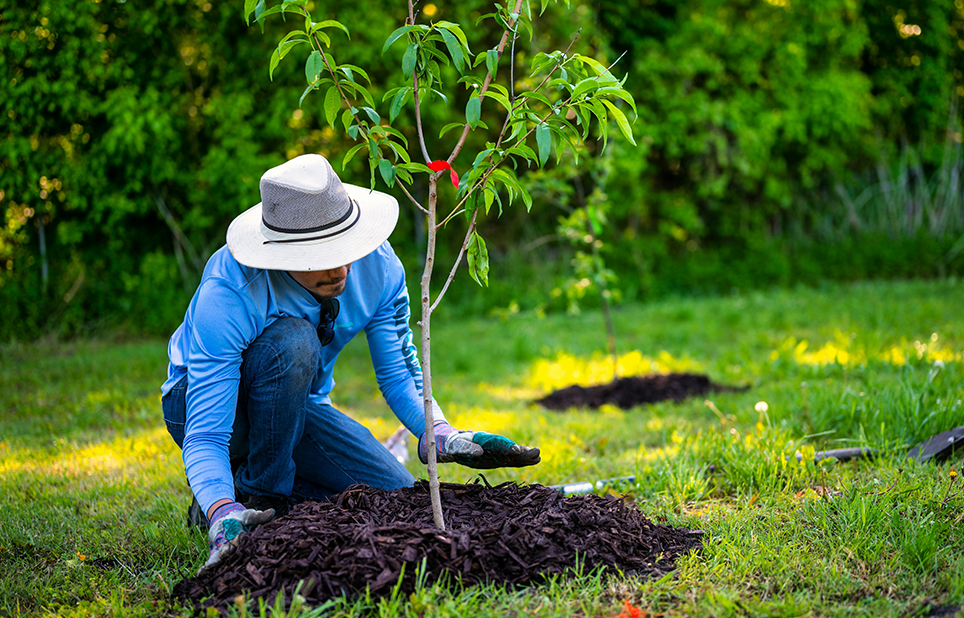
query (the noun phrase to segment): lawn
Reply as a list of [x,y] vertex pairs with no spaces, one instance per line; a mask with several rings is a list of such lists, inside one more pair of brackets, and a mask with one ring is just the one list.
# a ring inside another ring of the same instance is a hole
[[[553,484],[634,475],[637,483],[617,488],[653,521],[706,530],[703,552],[680,561],[674,575],[653,582],[589,572],[522,591],[490,587],[451,590],[428,584],[410,597],[332,603],[323,614],[397,616],[618,616],[629,604],[657,616],[898,616],[939,614],[964,603],[964,485],[961,454],[941,463],[907,461],[906,447],[964,422],[964,287],[955,281],[863,283],[705,299],[679,299],[618,307],[614,312],[622,374],[697,370],[720,383],[750,388],[628,410],[547,412],[529,402],[557,387],[610,379],[601,314],[589,310],[577,316],[525,314],[433,322],[435,393],[453,426],[499,432],[542,449],[543,462],[536,467],[486,473],[487,480]],[[162,424],[158,388],[166,372],[165,340],[99,339],[0,346],[0,616],[67,615],[148,615],[185,613],[167,599],[172,585],[201,566],[207,540],[184,525],[190,497],[178,451]],[[363,341],[346,349],[336,373],[335,403],[385,439],[398,425],[379,395]],[[813,450],[867,445],[882,452],[875,460],[812,462]],[[447,464],[439,472],[443,481],[470,482],[476,473]]]

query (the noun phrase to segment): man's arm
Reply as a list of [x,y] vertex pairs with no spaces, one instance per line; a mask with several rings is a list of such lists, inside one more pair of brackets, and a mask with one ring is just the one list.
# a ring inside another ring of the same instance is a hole
[[194,309],[188,360],[187,416],[183,452],[186,474],[201,507],[209,517],[217,507],[234,499],[233,477],[231,473],[228,448],[237,404],[242,352],[256,336],[259,326],[256,315],[244,297],[225,281],[210,277],[203,282],[198,292]]
[[[422,396],[422,376],[409,324],[410,312],[408,295],[400,262],[393,254],[394,261],[389,265],[386,291],[376,313],[366,328],[371,355],[380,387],[389,405],[406,427],[419,438],[419,457],[425,463],[426,459],[424,431],[425,417]],[[540,462],[540,450],[516,444],[503,436],[482,432],[460,431],[449,425],[433,398],[434,431],[438,450],[439,462],[455,462],[474,468],[519,467],[533,465]]]
[[[369,348],[379,387],[389,406],[400,420],[414,435],[421,437],[424,433],[424,412],[422,396],[422,373],[412,332],[409,326],[410,315],[409,298],[405,283],[404,272],[398,259],[392,254],[392,259],[387,268],[385,283],[377,310],[365,328]],[[433,415],[436,421],[445,420],[441,410],[436,403]]]

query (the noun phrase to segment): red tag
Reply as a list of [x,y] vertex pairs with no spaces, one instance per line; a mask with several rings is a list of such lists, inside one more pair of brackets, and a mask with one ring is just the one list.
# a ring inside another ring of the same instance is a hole
[[429,162],[428,165],[429,169],[436,172],[448,169],[450,172],[450,177],[453,185],[458,189],[459,176],[448,162],[440,160]]

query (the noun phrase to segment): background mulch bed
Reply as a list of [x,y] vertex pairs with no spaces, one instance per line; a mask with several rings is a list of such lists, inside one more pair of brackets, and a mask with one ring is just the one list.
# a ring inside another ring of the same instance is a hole
[[440,485],[447,532],[438,531],[432,522],[427,483],[423,481],[410,488],[388,491],[355,485],[327,502],[310,502],[296,506],[287,516],[261,526],[242,536],[238,548],[212,568],[175,586],[173,596],[200,607],[227,608],[242,591],[271,602],[280,590],[289,603],[298,581],[306,580],[300,592],[312,606],[341,594],[353,598],[369,587],[374,598],[390,594],[402,575],[401,592],[408,594],[415,589],[416,573],[423,561],[428,584],[447,576],[447,581],[508,583],[518,585],[536,583],[551,574],[565,574],[580,564],[586,571],[599,567],[613,567],[627,574],[661,576],[674,568],[676,558],[701,547],[702,532],[654,524],[620,498],[592,495],[566,497],[547,486],[506,483],[494,487],[481,483]]
[[575,385],[554,391],[535,402],[551,410],[562,411],[576,407],[587,407],[595,409],[605,404],[610,404],[626,409],[643,404],[660,402],[666,400],[681,401],[692,396],[700,396],[713,392],[746,390],[746,387],[736,387],[714,384],[706,375],[686,373],[671,373],[621,378],[611,383],[587,387]]

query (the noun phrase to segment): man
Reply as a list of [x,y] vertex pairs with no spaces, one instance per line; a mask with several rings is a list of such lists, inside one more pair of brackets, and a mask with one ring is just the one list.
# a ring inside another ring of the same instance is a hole
[[[365,330],[379,386],[392,411],[419,440],[419,459],[426,462],[421,372],[408,323],[410,314],[404,271],[387,240],[398,219],[397,200],[383,193],[341,183],[328,161],[320,155],[303,155],[265,172],[260,184],[262,202],[236,217],[227,231],[227,244],[211,257],[181,325],[170,339],[168,379],[162,387],[162,405],[168,430],[182,451],[187,477],[196,498],[189,513],[193,523],[208,525],[210,554],[205,566],[216,563],[240,533],[285,513],[291,504],[307,499],[324,499],[358,482],[388,490],[413,485],[414,477],[361,425],[333,407],[329,395],[334,385],[332,370],[340,350],[358,333]],[[435,403],[434,412],[438,460],[480,468],[534,465],[540,452],[491,434],[458,431],[450,426]]]

